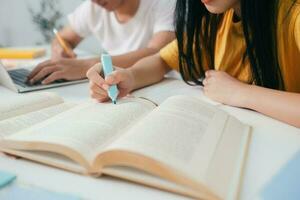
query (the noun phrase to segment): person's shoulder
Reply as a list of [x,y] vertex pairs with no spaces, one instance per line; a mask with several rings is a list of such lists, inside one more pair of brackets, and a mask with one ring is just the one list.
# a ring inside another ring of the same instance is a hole
[[284,41],[294,41],[296,42],[298,47],[300,48],[300,0],[281,0],[279,5],[278,20],[279,20],[278,27],[279,31],[283,34],[284,34],[287,39]]
[[297,21],[299,21],[300,15],[300,0],[281,0],[279,6],[278,18],[279,22],[280,25],[289,27],[290,28],[294,29]]
[[146,0],[140,0],[144,7],[148,9],[150,9],[155,12],[156,11],[160,11],[164,10],[167,11],[171,9],[174,9],[176,4],[176,0],[150,0],[152,1]]
[[299,13],[300,9],[300,0],[280,0],[279,3],[279,15],[280,13],[284,14],[289,15],[291,16],[296,15]]
[[300,0],[289,0],[292,1],[292,5],[291,3],[292,8],[290,9],[292,9],[295,14],[296,12],[296,15],[298,15],[300,11]]
[[294,13],[295,17],[294,15],[295,21],[294,25],[295,29],[295,35],[298,39],[300,43],[300,0],[298,0],[295,4],[295,11]]
[[300,0],[296,0],[294,4],[296,12],[299,18],[300,10]]

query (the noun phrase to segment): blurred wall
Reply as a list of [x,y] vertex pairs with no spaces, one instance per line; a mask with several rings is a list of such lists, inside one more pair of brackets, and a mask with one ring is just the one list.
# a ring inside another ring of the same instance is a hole
[[[32,46],[43,42],[43,38],[41,34],[36,26],[32,21],[32,19],[28,9],[30,7],[36,10],[40,7],[40,0],[0,0],[0,45],[5,46]],[[84,0],[58,0],[61,8],[61,11],[65,16],[74,10]],[[96,40],[92,37],[87,39],[81,44],[80,44],[79,48],[95,53],[99,51],[101,45]],[[67,22],[66,17],[62,21],[65,25]]]

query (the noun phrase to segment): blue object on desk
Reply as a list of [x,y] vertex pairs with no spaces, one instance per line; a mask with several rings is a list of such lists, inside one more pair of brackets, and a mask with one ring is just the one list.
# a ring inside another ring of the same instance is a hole
[[30,186],[26,186],[15,184],[11,186],[2,191],[0,189],[0,199],[11,200],[25,200],[23,199],[30,200],[81,200],[79,199],[81,198],[70,195],[61,193],[51,192],[43,189]]
[[0,189],[8,185],[16,179],[16,175],[9,172],[1,171],[0,172]]
[[270,182],[264,189],[261,195],[263,200],[299,200],[300,198],[300,151],[298,151],[292,159],[280,170],[278,174],[274,176]]
[[[101,55],[101,60],[103,68],[104,74],[105,78],[113,72],[113,67],[111,57],[109,54],[105,53]],[[116,104],[116,102],[119,92],[116,85],[111,85],[108,91],[108,94],[114,104]]]

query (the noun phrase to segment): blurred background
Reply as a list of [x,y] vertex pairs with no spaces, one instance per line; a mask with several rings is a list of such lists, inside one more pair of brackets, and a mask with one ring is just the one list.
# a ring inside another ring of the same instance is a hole
[[[0,8],[0,46],[4,47],[17,46],[21,47],[26,46],[44,45],[49,43],[53,37],[52,30],[54,27],[58,29],[67,23],[67,15],[73,11],[78,5],[85,0],[0,0],[1,5]],[[93,53],[98,53],[102,46],[92,37],[91,37],[83,41],[78,48]]]

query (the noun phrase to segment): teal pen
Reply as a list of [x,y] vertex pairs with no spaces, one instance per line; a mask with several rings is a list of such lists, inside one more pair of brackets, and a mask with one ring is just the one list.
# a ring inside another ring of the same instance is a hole
[[[101,60],[103,68],[104,74],[105,78],[113,72],[113,67],[111,57],[109,54],[105,53],[101,55]],[[116,104],[117,99],[119,92],[116,85],[111,85],[108,90],[108,95],[114,104]]]

